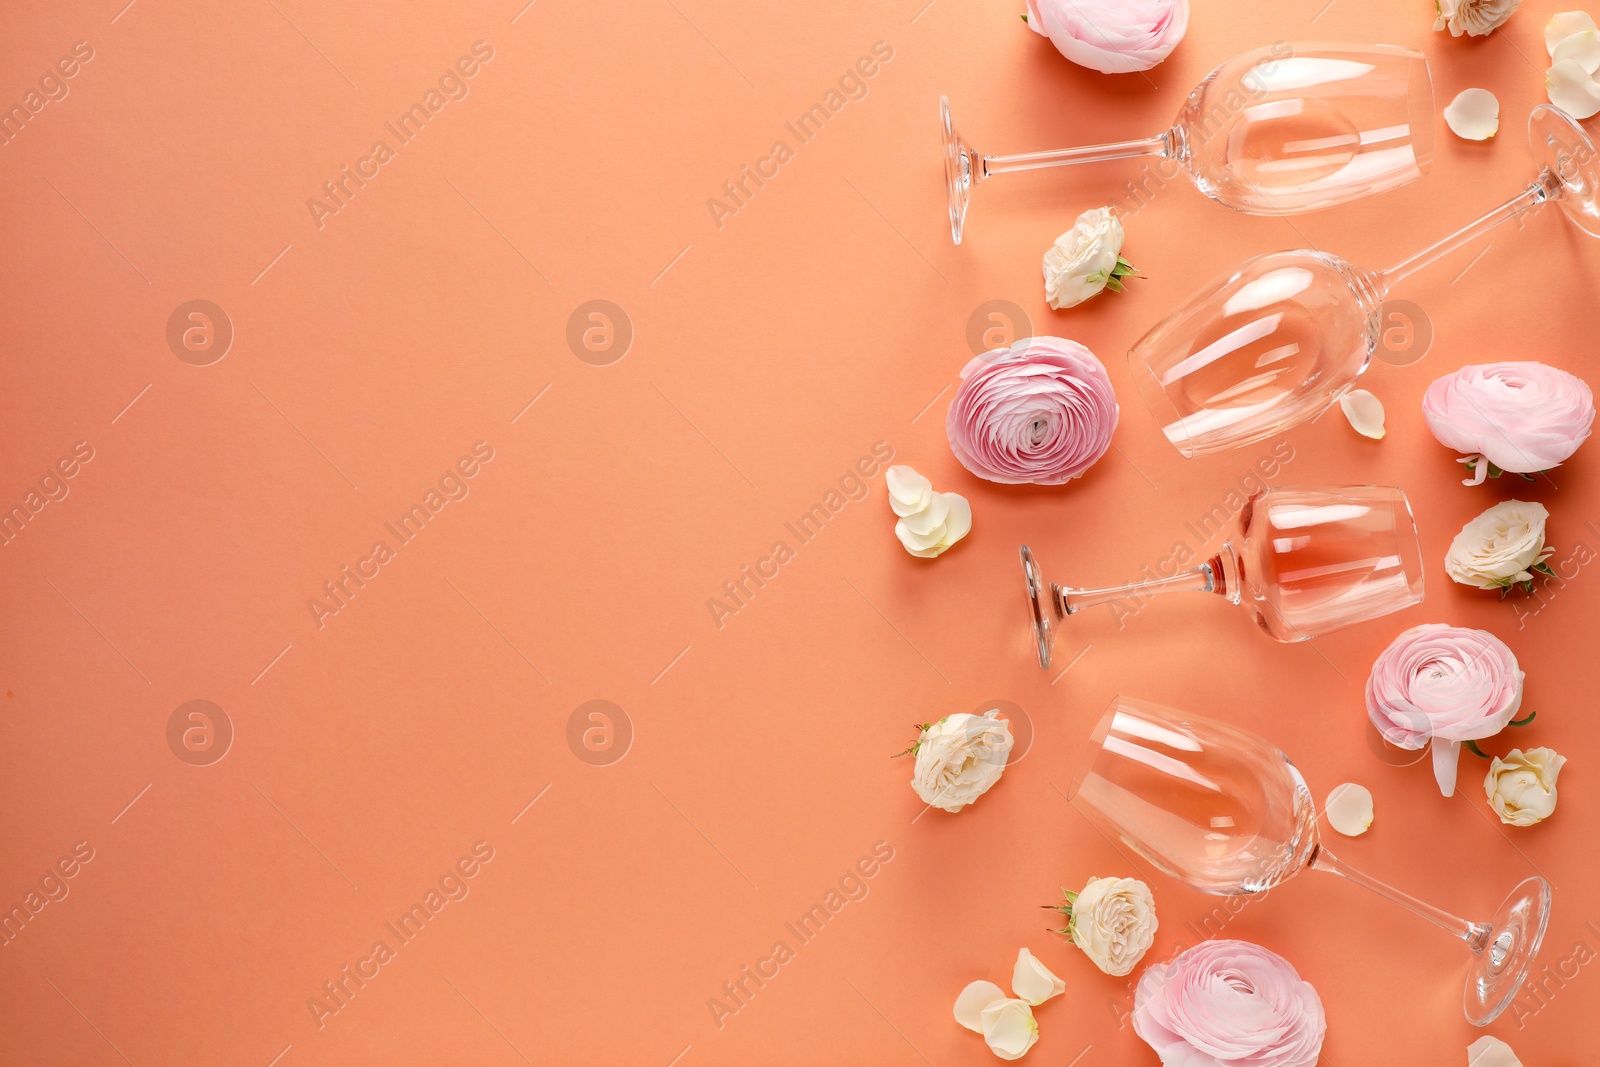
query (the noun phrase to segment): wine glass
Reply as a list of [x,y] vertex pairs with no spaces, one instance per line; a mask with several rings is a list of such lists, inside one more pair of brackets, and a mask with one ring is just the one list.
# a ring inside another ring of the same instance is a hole
[[1147,138],[1092,146],[1005,156],[978,155],[954,129],[947,97],[940,96],[940,108],[952,238],[959,246],[972,187],[991,174],[1143,156],[1173,160],[1203,193],[1232,208],[1255,214],[1290,214],[1322,209],[1402,185],[1420,176],[1431,162],[1434,119],[1433,96],[1427,61],[1421,52],[1397,46],[1282,42],[1247,52],[1219,66],[1192,91],[1169,131]]
[[[1228,535],[1214,555],[1200,565],[1178,573],[1107,588],[1070,588],[1047,582],[1030,547],[1020,549],[1041,668],[1049,669],[1053,642],[1053,624],[1090,606],[1109,605],[1118,621],[1138,611],[1153,594],[1189,590],[1217,594],[1250,610],[1263,631],[1278,642],[1298,642],[1422,602],[1424,574],[1417,532],[1408,501],[1399,487],[1281,487],[1262,489],[1249,498],[1237,520],[1214,531]],[[1209,535],[1211,516],[1201,521]]]
[[1304,249],[1257,256],[1199,292],[1150,331],[1132,349],[1129,358],[1136,385],[1170,441],[1188,458],[1261,441],[1322,413],[1347,391],[1369,364],[1381,334],[1380,304],[1398,281],[1500,225],[1554,199],[1584,232],[1600,237],[1600,151],[1569,115],[1549,105],[1538,105],[1529,118],[1529,139],[1539,170],[1533,183],[1512,199],[1448,237],[1384,271],[1366,271],[1328,253]]
[[1338,861],[1319,840],[1317,807],[1302,776],[1282,752],[1252,732],[1118,695],[1098,722],[1066,796],[1092,821],[1164,873],[1206,893],[1231,896],[1266,892],[1306,869],[1335,873],[1411,910],[1464,942],[1474,957],[1464,992],[1464,1014],[1473,1025],[1486,1026],[1512,1002],[1535,961],[1548,922],[1552,901],[1552,885],[1542,877],[1529,877],[1511,891],[1489,922],[1469,922],[1401,892]]

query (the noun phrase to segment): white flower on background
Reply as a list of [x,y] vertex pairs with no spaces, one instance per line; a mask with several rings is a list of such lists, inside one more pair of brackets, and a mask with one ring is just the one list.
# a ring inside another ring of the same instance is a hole
[[1467,140],[1482,141],[1493,137],[1497,131],[1500,110],[1497,98],[1488,90],[1480,88],[1470,88],[1460,92],[1444,110],[1443,115],[1449,128],[1458,136]]
[[1079,216],[1072,229],[1058,237],[1043,259],[1043,271],[1047,301],[1052,308],[1060,310],[1083,303],[1108,288],[1115,292],[1123,290],[1122,279],[1135,270],[1120,254],[1124,239],[1123,225],[1109,207],[1087,210]]
[[993,983],[979,980],[971,983],[962,990],[955,1003],[954,1016],[961,1025],[983,1035],[991,1051],[998,1057],[1007,1061],[1020,1059],[1038,1039],[1038,1027],[1029,1004],[1025,1000],[1006,998],[1000,988]]
[[1012,978],[1013,990],[1018,997],[1031,1005],[1036,1006],[1064,992],[1066,984],[1038,960],[1027,947],[1023,947],[1019,951]]
[[1486,35],[1504,23],[1519,7],[1521,0],[1436,0],[1437,16],[1434,30],[1448,29],[1452,35],[1458,37],[1464,33],[1473,36]]
[[1381,401],[1369,391],[1357,389],[1345,392],[1340,398],[1341,409],[1353,428],[1363,436],[1376,440],[1382,439],[1385,435],[1385,412]]
[[1096,877],[1077,893],[1063,890],[1067,903],[1053,907],[1068,917],[1067,927],[1056,932],[1065,934],[1105,973],[1118,977],[1130,973],[1153,943],[1157,924],[1153,896],[1148,886],[1138,879]]
[[1575,118],[1584,119],[1600,112],[1600,83],[1595,76],[1600,70],[1600,34],[1593,19],[1586,11],[1556,13],[1547,23],[1544,32],[1546,46],[1552,60],[1545,79],[1547,94],[1551,102]]
[[953,714],[925,727],[910,751],[916,755],[912,783],[917,794],[925,803],[949,812],[957,812],[985,793],[998,781],[1006,766],[1014,741],[1008,725],[995,710],[980,716],[968,713]]
[[1541,504],[1510,500],[1495,505],[1466,524],[1453,540],[1446,553],[1445,566],[1450,577],[1458,583],[1479,588],[1508,590],[1513,585],[1522,584],[1531,593],[1534,569],[1544,568],[1544,561],[1555,551],[1545,545],[1545,529],[1549,511]]
[[1485,1035],[1474,1041],[1467,1049],[1468,1067],[1524,1067],[1508,1044],[1496,1037]]
[[886,482],[891,507],[898,517],[894,532],[908,552],[923,559],[937,557],[970,532],[972,521],[970,504],[965,497],[955,493],[940,493],[933,490],[928,479],[910,467],[897,465],[887,469]]
[[1541,821],[1553,814],[1557,800],[1557,778],[1567,759],[1549,748],[1535,748],[1527,750],[1513,749],[1505,756],[1493,758],[1485,782],[1488,802],[1504,824],[1527,827]]

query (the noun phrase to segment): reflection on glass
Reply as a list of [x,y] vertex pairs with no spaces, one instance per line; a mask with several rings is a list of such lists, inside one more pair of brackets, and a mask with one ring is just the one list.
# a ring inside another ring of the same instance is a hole
[[1415,50],[1385,45],[1291,44],[1286,42],[1250,51],[1218,67],[1191,93],[1170,130],[1148,138],[1076,148],[1004,156],[980,155],[955,131],[947,98],[940,97],[940,110],[951,229],[954,242],[960,245],[972,188],[992,174],[1143,156],[1172,160],[1204,194],[1241,211],[1262,214],[1289,214],[1318,210],[1396,187],[1421,176],[1431,161],[1434,118],[1431,82],[1425,57]]

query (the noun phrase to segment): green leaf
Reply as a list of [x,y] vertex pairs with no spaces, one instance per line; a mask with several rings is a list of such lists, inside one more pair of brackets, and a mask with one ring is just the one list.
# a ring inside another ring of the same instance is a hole
[[1537,715],[1536,710],[1528,714],[1525,718],[1518,720],[1511,720],[1509,723],[1510,726],[1518,727],[1525,726],[1533,722]]
[[1461,743],[1466,749],[1475,755],[1487,759],[1492,757],[1482,751],[1474,740],[1466,740]]
[[1551,577],[1556,577],[1555,573],[1546,562],[1540,562],[1533,565],[1530,569],[1536,572],[1544,574]]
[[1106,279],[1105,288],[1113,292],[1121,292],[1125,291],[1125,286],[1115,277]]

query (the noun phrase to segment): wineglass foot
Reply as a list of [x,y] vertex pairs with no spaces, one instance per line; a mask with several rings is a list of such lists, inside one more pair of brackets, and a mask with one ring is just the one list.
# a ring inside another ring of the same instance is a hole
[[1052,660],[1053,633],[1045,600],[1051,596],[1050,588],[1029,546],[1023,545],[1020,549],[1021,561],[1031,610],[1036,646],[1041,668],[1048,669]]
[[941,96],[939,104],[950,222],[953,241],[956,245],[961,245],[965,218],[970,199],[973,182],[972,170],[974,154],[954,129],[947,96]]
[[1535,961],[1549,920],[1552,898],[1550,882],[1536,875],[1520,883],[1501,904],[1490,924],[1487,943],[1475,956],[1464,992],[1464,1009],[1468,1021],[1477,1026],[1485,1026],[1502,1014],[1517,996]]
[[1534,108],[1529,120],[1529,139],[1531,151],[1538,165],[1560,183],[1557,199],[1570,220],[1590,235],[1600,237],[1600,151],[1583,127],[1564,111],[1549,105],[1540,105]]

